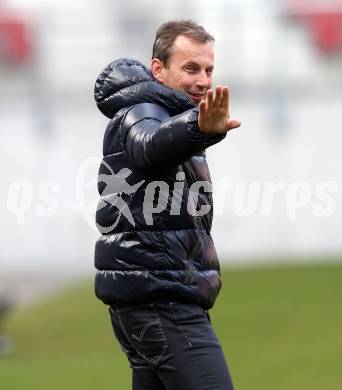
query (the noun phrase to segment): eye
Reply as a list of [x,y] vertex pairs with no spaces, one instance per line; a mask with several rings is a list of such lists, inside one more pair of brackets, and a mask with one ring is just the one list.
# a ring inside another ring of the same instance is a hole
[[185,68],[186,71],[190,72],[194,72],[195,70],[195,68],[191,65],[187,65]]

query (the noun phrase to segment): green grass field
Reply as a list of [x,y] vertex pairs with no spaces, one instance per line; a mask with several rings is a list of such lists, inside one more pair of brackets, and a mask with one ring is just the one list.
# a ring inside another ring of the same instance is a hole
[[[213,325],[222,344],[237,390],[342,390],[342,264],[317,265],[265,266],[225,269],[222,273],[223,287],[211,315]],[[12,355],[0,358],[0,389],[5,390],[95,390],[122,390],[131,389],[130,368],[113,335],[106,307],[96,300],[93,294],[93,281],[87,281],[40,305],[13,313],[7,324],[7,331],[15,341],[16,348]]]

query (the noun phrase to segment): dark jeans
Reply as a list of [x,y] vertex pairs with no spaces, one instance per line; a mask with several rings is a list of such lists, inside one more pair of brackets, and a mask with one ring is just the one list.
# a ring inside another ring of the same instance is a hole
[[198,305],[175,302],[161,302],[117,308],[113,307],[109,309],[114,332],[122,350],[126,353],[132,372],[132,384],[133,390],[233,390],[232,382],[222,349],[211,325],[209,313]]

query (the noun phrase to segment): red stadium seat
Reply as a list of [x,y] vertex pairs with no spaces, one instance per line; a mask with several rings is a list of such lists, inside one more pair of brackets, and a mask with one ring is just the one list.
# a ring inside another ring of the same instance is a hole
[[32,57],[33,51],[33,47],[29,28],[26,22],[14,15],[8,14],[0,14],[0,61],[15,64],[19,64],[27,62]]

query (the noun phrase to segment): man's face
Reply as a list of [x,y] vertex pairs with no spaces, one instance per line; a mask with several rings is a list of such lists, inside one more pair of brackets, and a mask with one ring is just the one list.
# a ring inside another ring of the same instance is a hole
[[175,40],[171,48],[171,54],[169,58],[167,66],[158,59],[153,59],[151,63],[151,69],[154,77],[163,84],[167,86],[186,93],[198,104],[205,96],[207,90],[211,88],[212,82],[212,77],[214,58],[213,44],[209,42],[203,43],[197,43],[180,34]]

